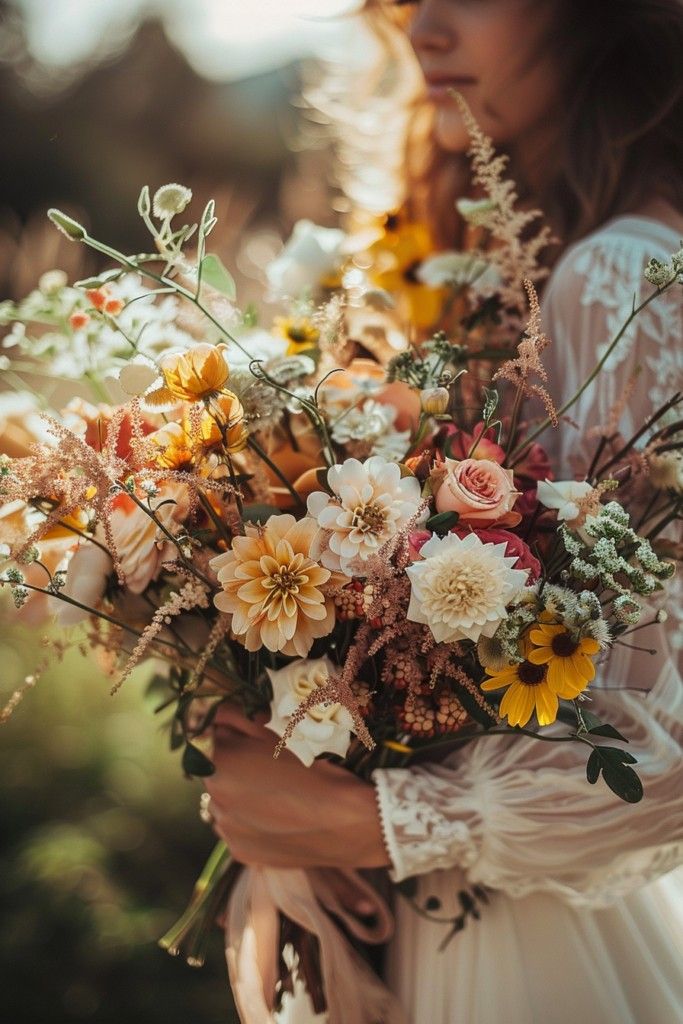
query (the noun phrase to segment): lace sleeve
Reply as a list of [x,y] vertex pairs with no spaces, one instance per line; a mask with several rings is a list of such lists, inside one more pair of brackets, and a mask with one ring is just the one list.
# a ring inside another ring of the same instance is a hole
[[[630,739],[646,793],[639,805],[624,805],[602,782],[589,786],[585,776],[586,751],[573,744],[552,744],[525,738],[484,737],[465,747],[448,763],[397,770],[379,770],[374,774],[385,838],[395,880],[456,865],[464,870],[472,884],[481,883],[517,896],[536,891],[552,892],[576,904],[602,906],[680,863],[683,856],[683,687],[672,653],[682,633],[668,624],[641,631],[639,642],[658,651],[654,657],[618,647],[603,668],[603,688],[591,687],[595,710]],[[559,401],[572,394],[591,372],[633,307],[650,290],[641,273],[651,256],[666,260],[679,245],[673,231],[641,218],[622,218],[567,252],[550,279],[544,297],[544,327],[553,341],[545,360],[551,382],[563,383]],[[581,432],[564,423],[561,431],[543,438],[562,476],[571,477],[581,453],[580,434],[615,417],[620,431],[628,437],[650,412],[683,386],[683,312],[676,289],[654,301],[634,322],[597,379],[571,411],[571,418],[581,424]]]
[[[655,289],[644,280],[643,271],[651,256],[666,261],[679,246],[673,231],[646,218],[620,218],[570,249],[555,268],[542,297],[543,324],[551,343],[543,358],[549,377],[551,391],[558,405],[571,396],[588,377],[636,305]],[[622,436],[631,436],[647,416],[665,402],[683,385],[683,306],[678,287],[661,295],[636,317],[608,358],[600,374],[569,411],[560,431],[548,430],[541,440],[566,475],[585,471],[588,454],[582,438],[591,429],[614,421]]]
[[[552,394],[558,406],[574,394],[591,373],[635,306],[655,290],[644,278],[644,268],[652,256],[666,263],[681,244],[674,231],[657,222],[639,217],[621,217],[570,249],[554,269],[543,296],[543,324],[552,344],[543,356]],[[659,296],[637,316],[608,358],[602,371],[571,409],[560,430],[548,429],[541,439],[562,479],[582,476],[590,462],[597,441],[589,437],[592,428],[603,427],[628,439],[650,415],[683,388],[683,305],[680,286]],[[683,573],[678,574],[668,587],[669,639],[683,672]],[[681,529],[676,524],[665,535],[680,541]],[[675,420],[680,414],[672,409],[669,419]]]
[[647,695],[618,688],[631,678],[633,686],[645,685],[652,676],[642,676],[642,660],[635,664],[627,650],[617,649],[610,664],[609,689],[595,690],[593,708],[629,738],[646,794],[635,806],[623,803],[602,782],[589,786],[585,774],[586,752],[576,744],[543,742],[524,737],[483,737],[465,746],[445,764],[378,770],[374,775],[385,839],[395,881],[432,870],[457,866],[463,869],[470,883],[489,886],[517,897],[537,890],[553,893],[577,905],[603,906],[683,861],[683,686],[667,651],[660,627],[648,627],[641,632],[661,631],[642,643],[661,643],[656,684]]

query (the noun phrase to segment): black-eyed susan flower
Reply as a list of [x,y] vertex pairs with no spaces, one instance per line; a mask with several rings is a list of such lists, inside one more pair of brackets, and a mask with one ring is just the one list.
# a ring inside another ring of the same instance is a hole
[[595,675],[595,667],[592,657],[596,655],[600,649],[598,641],[591,637],[578,638],[565,626],[561,624],[542,622],[530,630],[529,639],[533,646],[529,651],[527,657],[532,664],[539,666],[547,666],[549,684],[559,695],[572,699],[585,689]]
[[316,325],[309,317],[298,317],[275,317],[274,322],[274,327],[289,343],[286,354],[291,356],[315,347],[319,343],[320,333]]
[[507,718],[511,726],[525,726],[535,712],[538,721],[541,726],[548,725],[556,720],[559,705],[558,694],[549,683],[547,666],[543,664],[535,664],[527,659],[519,663],[513,663],[498,671],[492,672],[488,670],[491,676],[481,683],[481,690],[488,691],[507,688],[500,705],[500,715]]

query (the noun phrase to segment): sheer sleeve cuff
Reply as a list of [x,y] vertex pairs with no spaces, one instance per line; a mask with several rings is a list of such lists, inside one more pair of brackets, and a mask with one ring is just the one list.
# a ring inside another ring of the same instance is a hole
[[382,830],[386,849],[392,865],[390,876],[395,883],[409,877],[455,866],[466,868],[476,860],[476,842],[473,830],[467,822],[451,814],[452,787],[447,781],[442,791],[442,780],[432,774],[422,775],[418,769],[381,769],[373,773]]

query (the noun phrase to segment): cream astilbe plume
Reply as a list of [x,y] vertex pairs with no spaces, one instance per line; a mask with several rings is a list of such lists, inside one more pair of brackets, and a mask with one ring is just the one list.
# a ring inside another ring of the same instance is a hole
[[192,579],[185,582],[180,591],[172,591],[166,602],[156,610],[151,621],[144,630],[129,658],[122,673],[116,683],[112,686],[111,693],[115,694],[143,657],[150,645],[158,639],[165,626],[170,624],[173,618],[184,612],[188,612],[196,608],[206,609],[209,605],[208,589],[196,580]]
[[505,155],[497,154],[491,139],[483,133],[463,96],[455,92],[454,97],[470,137],[471,142],[469,153],[472,163],[473,179],[475,183],[481,185],[490,201],[490,205],[486,212],[479,215],[478,220],[492,235],[500,245],[487,250],[486,257],[499,268],[503,282],[499,292],[504,309],[516,310],[521,319],[524,313],[523,298],[523,286],[526,280],[538,282],[548,275],[547,268],[539,266],[539,253],[555,241],[548,226],[540,226],[532,237],[523,240],[523,235],[530,224],[543,216],[539,209],[523,210],[516,208],[519,198],[513,181],[504,177],[504,171],[508,161]]
[[[558,416],[553,402],[545,386],[548,380],[546,371],[540,360],[540,354],[550,343],[542,328],[540,307],[536,290],[530,280],[525,280],[524,285],[529,299],[530,315],[522,340],[518,344],[516,357],[503,363],[493,376],[493,381],[501,379],[508,380],[518,388],[525,397],[538,397],[542,402],[553,425],[558,426]],[[540,384],[529,380],[530,374],[534,374],[541,380]]]

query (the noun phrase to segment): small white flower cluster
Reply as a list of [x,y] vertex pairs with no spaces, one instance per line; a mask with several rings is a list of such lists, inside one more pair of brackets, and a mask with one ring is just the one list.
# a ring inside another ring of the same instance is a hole
[[[135,351],[137,358],[154,362],[158,356],[170,349],[184,350],[196,344],[196,339],[178,326],[179,303],[173,296],[154,297],[137,274],[127,274],[107,284],[109,297],[119,302],[121,307],[114,323],[105,317],[93,315],[81,289],[68,286],[62,272],[54,271],[42,276],[39,286],[17,304],[5,302],[0,305],[0,326],[13,324],[2,343],[4,348],[16,347],[41,361],[48,372],[58,377],[79,380],[85,376],[117,379],[120,369],[128,365]],[[74,312],[86,312],[83,326],[68,332],[64,326]],[[40,324],[40,332],[33,333],[32,324]]]
[[683,273],[683,247],[673,254],[668,262],[661,261],[653,257],[649,261],[645,269],[644,274],[646,280],[657,288],[661,288],[667,285],[674,277],[679,276]]
[[393,406],[368,399],[359,405],[341,413],[337,421],[332,424],[331,436],[337,443],[353,447],[355,441],[368,450],[363,452],[360,447],[355,453],[360,457],[366,454],[380,455],[390,461],[400,461],[405,455],[410,445],[410,430],[398,431],[394,429],[396,410]]
[[561,523],[560,528],[566,550],[572,557],[572,561],[564,576],[607,588],[617,594],[612,606],[617,619],[623,623],[634,624],[640,619],[641,604],[633,598],[633,594],[648,595],[658,589],[660,582],[671,577],[675,568],[673,563],[659,559],[647,539],[640,537],[631,527],[628,512],[616,501],[602,506],[598,516],[588,516],[582,529],[586,542]]

